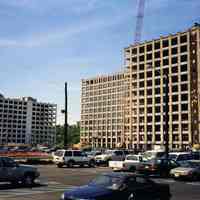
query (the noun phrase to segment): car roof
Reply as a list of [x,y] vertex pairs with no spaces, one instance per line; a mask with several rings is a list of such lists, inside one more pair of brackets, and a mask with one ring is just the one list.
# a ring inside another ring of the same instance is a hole
[[127,155],[126,156],[126,157],[130,157],[133,156],[138,157],[142,157],[142,155],[134,154],[129,154]]
[[56,151],[80,151],[82,150],[78,150],[66,149],[68,150],[64,149],[59,149]]
[[189,152],[171,152],[168,154],[173,155],[179,155],[192,154]]

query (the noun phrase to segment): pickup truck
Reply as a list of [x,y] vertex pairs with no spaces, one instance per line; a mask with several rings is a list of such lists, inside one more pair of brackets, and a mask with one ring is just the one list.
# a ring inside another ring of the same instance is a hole
[[108,166],[109,165],[109,161],[122,161],[126,158],[125,157],[128,153],[128,151],[120,150],[106,150],[105,152],[100,155],[95,156],[96,165],[99,165],[104,164]]
[[113,169],[115,171],[129,171],[134,172],[136,169],[138,164],[139,165],[143,160],[141,155],[127,155],[124,161],[109,161],[109,167]]
[[40,174],[37,169],[37,168],[31,166],[25,165],[20,165],[13,160],[12,158],[6,157],[0,157],[0,182],[10,182],[13,184],[17,184],[21,182],[23,184],[29,186],[33,185],[36,178],[40,176]]

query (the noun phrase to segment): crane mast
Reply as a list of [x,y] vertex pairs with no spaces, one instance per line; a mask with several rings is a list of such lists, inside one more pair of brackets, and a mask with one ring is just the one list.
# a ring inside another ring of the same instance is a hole
[[144,18],[145,4],[145,0],[139,0],[139,2],[137,14],[136,25],[135,29],[134,44],[138,44],[140,42],[142,33],[143,23]]

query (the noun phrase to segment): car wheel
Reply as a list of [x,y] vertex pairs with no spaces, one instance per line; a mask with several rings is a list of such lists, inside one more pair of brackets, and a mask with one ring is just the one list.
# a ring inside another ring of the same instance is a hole
[[17,181],[11,181],[11,184],[14,186],[18,185],[20,183]]
[[31,174],[26,174],[24,177],[23,181],[21,182],[26,186],[32,186],[34,183],[34,179],[35,179],[33,175]]
[[161,171],[160,175],[161,177],[166,178],[169,176],[168,172],[163,170],[164,171]]
[[67,164],[68,167],[71,168],[73,167],[74,163],[73,161],[69,161]]
[[131,172],[135,172],[136,170],[137,169],[133,166],[129,168],[130,173]]
[[168,196],[165,197],[161,197],[160,200],[170,200],[170,197],[166,197]]
[[108,159],[106,162],[106,167],[109,167],[109,161],[111,161],[111,159]]
[[89,163],[89,167],[95,167],[95,161],[94,160],[90,160]]
[[192,176],[192,180],[194,181],[198,181],[199,177],[198,174],[194,173]]
[[62,163],[58,163],[57,166],[58,168],[62,168],[63,166],[63,164]]

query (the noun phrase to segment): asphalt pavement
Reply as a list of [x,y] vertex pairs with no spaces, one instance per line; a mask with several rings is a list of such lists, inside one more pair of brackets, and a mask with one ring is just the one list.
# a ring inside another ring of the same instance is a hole
[[[55,200],[59,200],[60,197],[63,191],[78,186],[86,184],[91,180],[97,175],[102,173],[112,171],[109,169],[104,167],[92,168],[86,168],[88,167],[82,168],[77,167],[71,168],[58,168],[54,165],[41,165],[36,167],[38,167],[41,174],[40,178],[36,182],[38,183],[34,187],[30,188],[18,187],[14,187],[9,184],[5,183],[0,183],[0,200]],[[172,195],[172,200],[200,200],[200,182],[188,182],[178,181],[171,179],[167,179],[155,178],[154,181],[162,183],[169,183]]]

